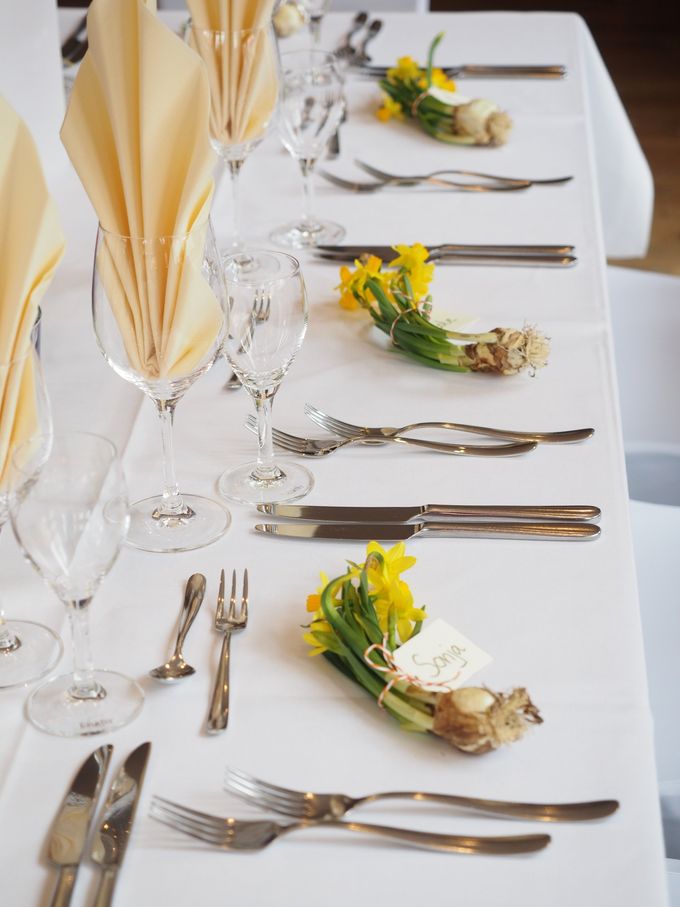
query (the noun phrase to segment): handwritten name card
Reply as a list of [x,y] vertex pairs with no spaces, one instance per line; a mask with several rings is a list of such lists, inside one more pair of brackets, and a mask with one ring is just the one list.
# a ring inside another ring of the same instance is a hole
[[491,657],[443,619],[436,619],[431,622],[417,635],[398,648],[392,653],[394,662],[398,668],[415,681],[420,681],[424,686],[454,689],[462,685],[472,676],[492,661]]

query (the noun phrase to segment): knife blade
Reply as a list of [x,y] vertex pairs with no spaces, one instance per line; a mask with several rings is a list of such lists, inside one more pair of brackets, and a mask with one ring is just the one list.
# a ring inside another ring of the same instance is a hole
[[[449,78],[484,77],[489,78],[537,78],[560,79],[566,77],[567,69],[565,65],[531,64],[526,65],[468,64],[459,64],[440,67]],[[358,69],[358,73],[372,78],[385,78],[390,67],[375,65],[362,66]]]
[[456,538],[507,539],[583,540],[598,538],[601,529],[591,523],[577,522],[528,523],[487,521],[483,522],[434,522],[379,524],[357,523],[313,523],[309,522],[280,524],[257,524],[253,529],[261,533],[301,539],[386,540],[404,540],[418,536],[432,536]]
[[47,857],[50,864],[58,868],[57,883],[50,902],[51,907],[68,907],[70,902],[91,822],[110,760],[113,748],[111,743],[100,747],[88,756],[75,774],[53,823],[47,847]]
[[118,872],[123,861],[135,816],[151,747],[151,742],[145,742],[135,749],[127,758],[114,779],[110,788],[104,808],[100,825],[94,836],[91,854],[92,860],[102,868],[98,888],[94,902],[94,907],[110,907]]
[[[444,253],[449,254],[518,255],[569,255],[575,251],[575,247],[570,244],[481,244],[447,243],[430,245],[428,249],[431,256]],[[344,256],[352,259],[357,258],[366,253],[376,255],[384,260],[396,257],[397,253],[392,246],[367,243],[362,245],[319,245],[314,248],[316,252],[331,255]]]
[[[473,253],[447,252],[430,255],[427,261],[445,265],[469,266],[536,267],[555,267],[560,268],[573,267],[579,261],[575,256],[569,255],[539,254],[534,255],[515,253]],[[357,256],[321,252],[316,254],[316,260],[334,262],[352,262]],[[372,254],[378,254],[369,249]]]
[[259,512],[282,518],[305,520],[321,522],[402,523],[417,519],[421,521],[430,517],[451,517],[459,519],[475,518],[479,519],[553,521],[598,521],[601,515],[600,508],[590,505],[464,505],[432,504],[408,506],[389,506],[383,507],[357,506],[261,504],[257,506]]

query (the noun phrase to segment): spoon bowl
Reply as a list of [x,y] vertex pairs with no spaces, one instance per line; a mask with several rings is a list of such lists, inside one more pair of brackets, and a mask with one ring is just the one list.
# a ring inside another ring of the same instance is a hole
[[201,574],[193,574],[187,582],[174,652],[166,662],[153,669],[149,673],[151,677],[165,683],[172,683],[195,674],[195,669],[185,661],[182,651],[182,647],[187,634],[201,606],[205,592],[206,584],[206,578]]

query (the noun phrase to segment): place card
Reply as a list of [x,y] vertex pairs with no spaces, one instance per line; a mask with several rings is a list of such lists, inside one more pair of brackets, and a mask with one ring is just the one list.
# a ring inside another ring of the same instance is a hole
[[427,624],[425,629],[392,652],[392,659],[397,668],[410,678],[421,682],[424,686],[454,689],[462,685],[472,676],[492,661],[492,657],[485,652],[455,628],[442,619],[435,619]]

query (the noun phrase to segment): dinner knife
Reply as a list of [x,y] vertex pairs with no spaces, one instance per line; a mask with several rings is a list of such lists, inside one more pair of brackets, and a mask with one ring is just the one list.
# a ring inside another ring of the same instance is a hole
[[[484,64],[460,64],[440,67],[448,78],[536,78],[559,79],[564,78],[568,71],[565,65],[506,65]],[[359,73],[374,78],[385,78],[390,67],[373,65],[360,67]]]
[[[430,261],[438,261],[450,256],[497,256],[522,257],[553,256],[561,258],[571,256],[575,249],[573,245],[546,245],[458,244],[449,243],[433,245],[428,247]],[[372,254],[384,260],[395,258],[397,254],[391,245],[366,244],[362,245],[320,245],[314,248],[318,254],[344,261],[351,261],[365,254]]]
[[598,538],[601,529],[591,523],[579,522],[548,522],[544,523],[498,522],[487,521],[483,522],[431,522],[380,524],[358,523],[314,523],[308,522],[268,524],[258,524],[254,527],[256,532],[294,538],[312,539],[375,540],[403,540],[418,536],[431,536],[455,538],[508,539],[581,540]]
[[[578,260],[575,256],[565,255],[540,254],[536,255],[522,254],[500,254],[478,253],[466,254],[458,252],[430,255],[427,261],[434,262],[444,265],[472,266],[527,267],[538,267],[565,268],[574,266]],[[334,262],[352,262],[357,256],[332,254],[320,252],[315,256],[319,260]],[[393,252],[389,257],[393,257]]]
[[110,788],[104,808],[100,825],[94,836],[91,857],[102,869],[93,907],[109,907],[112,901],[114,888],[119,870],[124,858],[134,819],[151,747],[151,742],[145,742],[135,749],[127,758],[114,779]]
[[47,860],[58,869],[57,883],[50,902],[51,907],[68,907],[70,902],[91,822],[110,760],[113,748],[111,743],[100,747],[90,754],[77,771],[66,794],[52,826],[47,848]]
[[403,523],[416,519],[421,521],[430,517],[451,517],[459,519],[475,518],[496,520],[573,521],[598,521],[601,515],[599,507],[588,505],[516,505],[463,505],[431,504],[411,506],[389,506],[385,507],[270,504],[258,504],[257,509],[262,513],[282,518],[308,520],[319,522]]

